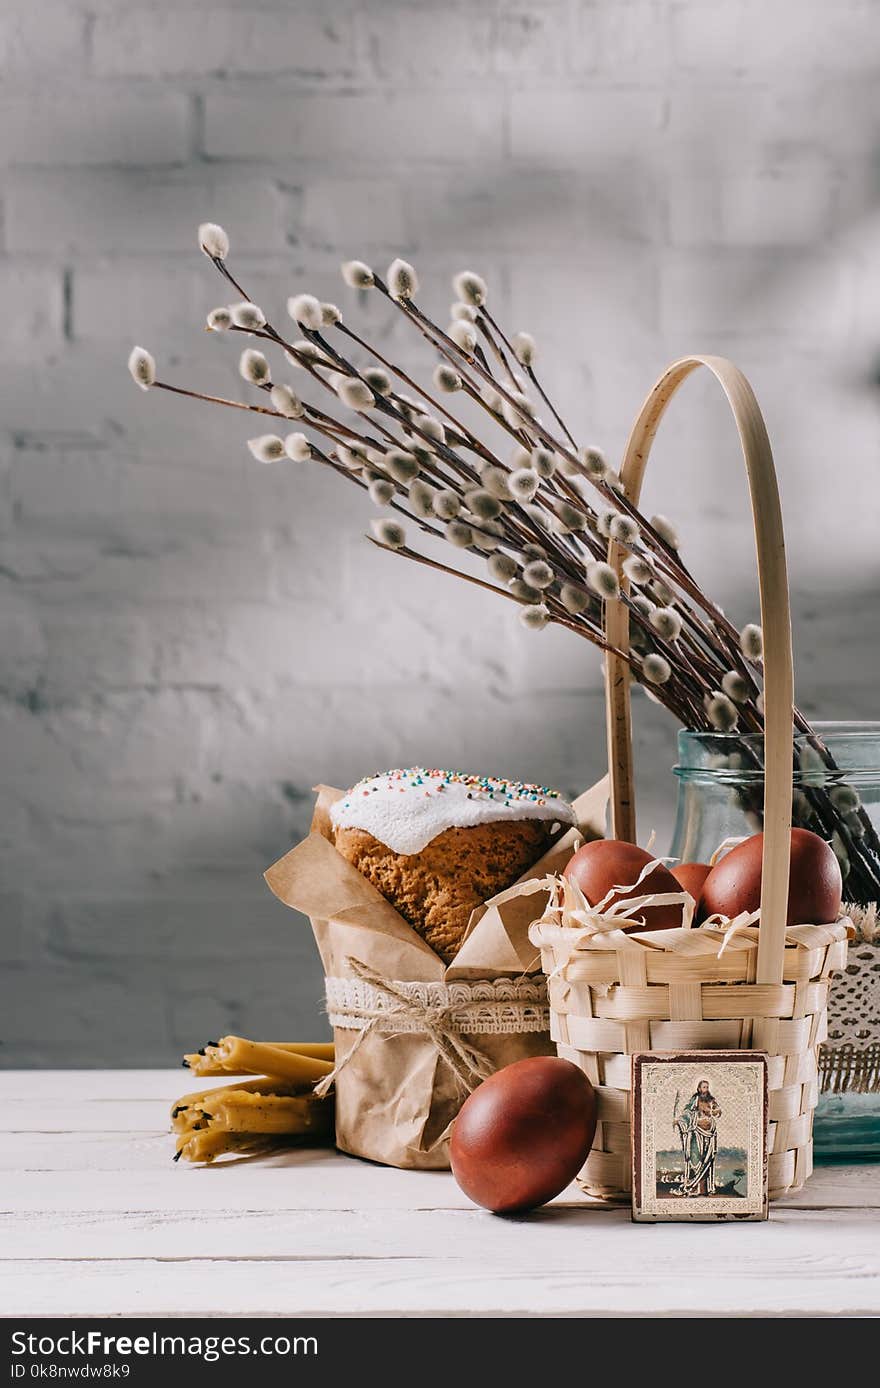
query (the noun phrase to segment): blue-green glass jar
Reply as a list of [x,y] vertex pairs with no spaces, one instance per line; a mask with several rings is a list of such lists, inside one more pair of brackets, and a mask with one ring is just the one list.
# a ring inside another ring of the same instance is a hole
[[[813,725],[822,751],[805,735],[795,738],[795,768],[793,782],[793,823],[817,832],[832,843],[844,874],[844,900],[860,908],[853,913],[860,920],[880,898],[880,723],[821,723]],[[752,834],[762,828],[763,788],[763,739],[759,736],[681,732],[679,738],[677,815],[670,853],[682,861],[706,862],[724,839]],[[817,1160],[880,1160],[880,1078],[858,1051],[854,1075],[845,1080],[825,1073],[822,1083],[851,1086],[822,1093],[814,1122],[814,1146]],[[880,969],[880,947],[861,949],[852,945],[847,983],[857,984],[860,969]],[[880,1015],[872,1014],[858,1032],[857,1046],[880,1042]],[[833,1046],[834,1020],[821,1060],[827,1071]]]

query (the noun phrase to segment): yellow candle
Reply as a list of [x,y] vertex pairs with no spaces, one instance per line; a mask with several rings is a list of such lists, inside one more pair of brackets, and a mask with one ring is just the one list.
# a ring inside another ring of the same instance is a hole
[[[252,1058],[248,1061],[239,1047],[224,1053],[226,1042],[241,1041],[244,1045],[264,1048],[270,1052],[278,1052],[324,1062],[327,1066],[326,1074],[334,1063],[335,1051],[333,1043],[304,1043],[244,1042],[242,1038],[224,1038],[222,1042],[206,1045],[200,1052],[186,1054],[183,1059],[186,1066],[198,1077],[219,1077],[227,1074],[242,1073],[257,1073],[267,1070],[267,1065],[255,1065]],[[271,1073],[281,1073],[275,1064]],[[312,1082],[322,1076],[316,1074]]]
[[191,1107],[198,1107],[203,1100],[233,1091],[261,1094],[295,1095],[310,1092],[312,1084],[301,1084],[291,1080],[277,1077],[261,1077],[218,1086],[189,1093],[178,1099],[172,1107],[172,1121],[176,1111]]
[[208,1114],[212,1128],[216,1125],[231,1133],[291,1134],[308,1136],[316,1141],[331,1134],[333,1103],[304,1097],[267,1096],[229,1091],[216,1099],[209,1098],[204,1101],[203,1110]]
[[228,1072],[267,1074],[307,1083],[315,1083],[333,1070],[331,1061],[303,1055],[266,1043],[255,1042],[234,1036],[227,1036],[219,1041],[216,1048],[216,1057]]

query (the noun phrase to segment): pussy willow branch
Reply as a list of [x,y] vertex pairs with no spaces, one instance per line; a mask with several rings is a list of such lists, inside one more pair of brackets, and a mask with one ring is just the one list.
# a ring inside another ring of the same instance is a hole
[[[579,618],[566,613],[558,604],[554,604],[555,610],[550,620],[582,634],[602,651],[612,650],[629,664],[637,678],[641,677],[642,663],[633,653],[627,654],[609,646],[602,636],[600,628],[583,617]],[[481,580],[466,572],[406,549],[395,551],[368,536],[378,547],[393,553],[400,553],[410,559],[433,569],[457,576],[474,585],[506,598],[521,606],[525,603],[506,590]],[[155,388],[192,398],[290,422],[287,418],[276,411],[262,406],[230,400],[156,380]],[[342,477],[366,491],[366,484],[355,474],[336,459],[313,446],[314,460],[330,467]],[[398,502],[393,500],[388,503],[389,507],[416,525],[421,531],[442,540],[442,532]],[[326,428],[309,418],[310,426],[332,438]],[[682,711],[678,700],[669,700],[670,711],[677,714]],[[483,533],[479,525],[468,522],[477,534]],[[585,585],[575,583],[585,593],[589,592]],[[634,613],[636,620],[644,621],[639,615]],[[652,637],[657,641],[656,633],[651,632]]]
[[[520,452],[511,463],[431,391],[343,321],[331,305],[294,313],[303,341],[294,344],[260,314],[253,327],[246,316],[231,324],[233,331],[277,347],[318,386],[357,411],[357,427],[303,400],[295,419],[279,410],[195,391],[163,381],[135,379],[170,392],[302,426],[326,440],[325,448],[311,442],[311,458],[352,482],[430,538],[464,544],[463,554],[488,559],[494,583],[411,549],[405,542],[373,542],[412,561],[455,576],[518,604],[532,626],[545,622],[571,629],[607,652],[602,612],[609,524],[619,549],[628,551],[637,567],[615,595],[627,606],[631,631],[630,650],[617,652],[640,682],[685,725],[706,731],[720,728],[712,703],[726,700],[725,718],[744,732],[761,732],[761,660],[745,648],[734,625],[700,588],[674,546],[623,492],[616,474],[596,466],[596,455],[578,453],[575,437],[533,369],[533,344],[525,333],[512,340],[485,303],[485,287],[477,276],[479,295],[457,319],[471,323],[474,332],[445,331],[415,302],[413,269],[396,261],[386,281],[367,269],[368,281],[411,324],[454,374],[461,391]],[[808,786],[806,800],[825,834],[838,837],[848,856],[854,882],[880,896],[880,842],[862,805],[847,817],[837,811],[826,790]],[[828,770],[836,773],[832,757],[797,708],[794,722]],[[250,308],[247,293],[226,265],[227,247],[209,255],[220,274]],[[350,358],[351,347],[366,353],[384,374],[384,384]],[[547,450],[557,466],[530,472],[537,447]],[[257,457],[268,442],[279,457],[280,437],[252,440]],[[456,504],[439,519],[433,503],[444,495]],[[587,481],[606,510],[590,505],[582,491]],[[542,420],[528,394],[532,390],[553,421]],[[532,488],[517,496],[517,469]],[[265,393],[275,391],[270,377],[253,381]],[[747,759],[761,763],[753,747],[745,742]],[[300,457],[305,444],[293,442],[290,457]],[[392,460],[412,458],[412,473]],[[398,392],[395,381],[414,393],[416,401]],[[358,383],[350,393],[340,383]]]
[[[703,593],[678,556],[635,505],[621,492],[615,492],[604,482],[592,482],[594,486],[609,503],[619,507],[632,517],[650,538],[669,577],[689,595],[730,638],[737,637],[735,629],[718,607]],[[460,372],[467,363],[515,409],[516,404],[511,395],[476,358],[469,357],[410,300],[401,303],[392,296],[381,280],[377,276],[376,287],[407,316],[411,318],[427,338]],[[530,423],[531,431],[547,445],[576,467],[580,468],[579,460],[568,445],[556,438],[534,418]]]
[[[754,673],[742,655],[736,630],[726,616],[702,591],[678,555],[642,513],[622,493],[614,492],[605,483],[593,484],[610,503],[628,512],[654,543],[663,573],[708,615],[715,633],[693,614],[689,614],[691,625],[698,628],[711,647],[713,634],[720,642],[728,668],[733,668],[747,680],[750,690],[757,690]],[[482,354],[470,357],[410,301],[400,303],[392,297],[384,284],[377,280],[377,285],[406,316],[412,314],[422,332],[462,375],[471,367],[515,409],[516,402],[502,384],[488,371]],[[865,855],[861,836],[853,834],[832,809],[831,821],[840,820],[837,830],[846,845],[850,859],[861,873],[861,860]],[[578,461],[575,455],[536,420],[532,419],[523,427],[574,464]],[[880,865],[880,843],[869,817],[862,806],[858,813],[860,824],[877,860]],[[572,447],[575,440],[530,371],[530,378]],[[762,729],[764,720],[745,700],[738,709],[755,732]],[[509,342],[484,308],[476,319],[479,326],[481,317],[487,318],[512,352]],[[876,891],[877,873],[873,863],[869,878],[871,889]],[[823,745],[815,739],[830,770],[833,762]],[[796,718],[803,731],[809,728],[807,720],[795,709]],[[510,370],[502,353],[498,352],[506,371]],[[725,661],[718,661],[722,674]]]
[[[572,449],[576,450],[577,446],[573,435],[564,422],[561,416],[540,383],[532,365],[528,364],[523,367],[539,396],[549,410],[557,424],[565,436]],[[512,357],[516,358],[516,353],[511,343],[487,308],[484,305],[477,319],[478,325],[483,317],[506,346]]]
[[[326,389],[334,394],[333,389],[320,373],[322,364],[312,362],[298,353],[294,345],[285,339],[268,321],[262,330],[252,331],[249,335],[273,342],[289,353]],[[337,366],[349,374],[360,376],[355,367],[334,348],[322,333],[305,329],[307,335],[317,348]],[[681,691],[676,687],[680,681],[676,680],[670,688],[660,687],[653,691],[657,697],[679,715],[683,712],[679,696]],[[562,558],[565,573],[568,580],[577,583],[577,573],[572,564],[565,562],[566,556],[559,553],[559,547],[553,544],[553,538],[539,530],[537,537],[545,547],[548,542],[557,550],[557,562]],[[558,492],[561,482],[564,490],[573,501],[581,507],[585,505],[584,499],[573,487],[568,479],[553,478],[557,487],[549,489]],[[398,423],[407,424],[409,432],[414,432],[422,438],[424,442],[431,444],[433,441],[411,421],[404,420],[398,411],[394,411]],[[515,430],[503,418],[499,420],[492,412],[492,418],[504,427],[514,439],[529,431],[527,426],[522,430]],[[440,451],[445,461],[461,472],[461,462],[451,451],[441,447]],[[445,340],[454,351],[458,351],[455,344],[433,324],[422,315],[423,319],[439,337]],[[244,289],[223,265],[222,272],[238,292],[246,296]],[[668,648],[646,624],[642,621],[646,633],[652,636],[655,644],[661,650],[668,651]],[[544,441],[556,450],[564,452],[558,448],[558,441],[546,431]],[[594,543],[586,546],[595,558],[603,551],[600,545]],[[389,441],[399,444],[379,422],[375,421],[376,425]],[[584,624],[567,618],[563,624],[584,630]],[[483,373],[487,380],[496,386],[500,385],[490,373],[483,367]],[[483,404],[478,388],[474,386],[473,396],[479,403]],[[420,528],[426,533],[436,533],[431,526],[421,525]],[[691,699],[687,699],[687,705],[692,712],[697,707]],[[410,515],[398,503],[393,508],[404,514]],[[719,678],[716,683],[720,682],[720,676],[725,672],[720,664],[716,672]],[[499,393],[507,396],[510,403],[516,404],[502,387]],[[308,422],[314,427],[321,428],[314,418],[309,418]],[[491,454],[498,466],[505,467],[500,459]],[[376,402],[380,409],[384,406],[384,400],[380,397]],[[630,613],[637,621],[642,620],[637,612]],[[473,480],[477,480],[476,476],[470,469],[466,469]],[[617,500],[616,495],[611,494],[608,499]],[[463,570],[451,570],[463,576]],[[571,461],[576,462],[576,456],[571,454]],[[447,413],[447,417],[454,423],[454,418]],[[673,656],[673,662],[675,658],[674,652],[667,652]],[[379,287],[384,289],[384,285],[379,282]],[[693,670],[693,666],[687,661],[688,666]],[[462,354],[463,361],[468,359]]]

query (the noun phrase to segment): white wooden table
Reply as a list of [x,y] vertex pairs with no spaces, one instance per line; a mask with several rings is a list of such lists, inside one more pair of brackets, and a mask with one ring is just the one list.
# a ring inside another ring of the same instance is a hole
[[403,1173],[327,1152],[299,1151],[230,1166],[195,1168],[172,1164],[168,1106],[193,1084],[183,1071],[0,1072],[0,1302],[6,1315],[297,1315],[426,1316],[805,1315],[880,1314],[880,1167],[820,1167],[803,1192],[775,1206],[768,1224],[635,1226],[625,1211],[595,1205],[573,1189],[539,1213],[511,1219],[496,1218],[471,1206],[447,1173]]

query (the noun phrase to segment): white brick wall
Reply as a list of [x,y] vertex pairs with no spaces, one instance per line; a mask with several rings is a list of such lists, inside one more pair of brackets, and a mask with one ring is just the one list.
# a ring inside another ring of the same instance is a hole
[[[5,0],[0,10],[0,656],[0,1055],[6,1065],[164,1062],[222,1030],[319,1034],[320,977],[306,925],[271,899],[259,875],[308,825],[310,786],[417,759],[547,779],[574,791],[601,773],[604,752],[600,674],[594,653],[558,632],[528,637],[491,602],[423,572],[407,573],[361,541],[368,513],[330,477],[254,467],[243,448],[247,422],[134,391],[123,366],[134,339],[154,348],[171,376],[235,391],[234,350],[201,334],[202,314],[224,295],[193,241],[199,220],[227,225],[242,278],[257,300],[278,307],[294,288],[344,300],[337,262],[357,253],[383,264],[402,251],[417,262],[428,301],[444,314],[451,272],[467,263],[487,274],[501,315],[538,335],[547,376],[581,436],[617,453],[641,396],[668,358],[691,349],[729,352],[753,377],[776,444],[788,517],[804,706],[833,717],[877,715],[877,400],[870,383],[880,349],[880,264],[875,167],[880,124],[879,0],[484,0]],[[657,506],[678,516],[694,565],[730,610],[752,617],[750,542],[732,427],[712,386],[695,381],[667,424],[649,487]],[[668,832],[674,729],[656,709],[638,708],[644,828]],[[364,320],[397,352],[424,357],[379,303],[367,303]]]
[[332,164],[354,171],[368,167],[381,171],[401,159],[417,166],[439,163],[459,167],[475,161],[497,162],[504,150],[505,96],[503,89],[486,90],[468,82],[458,82],[455,90],[426,91],[423,84],[364,92],[343,91],[336,94],[279,92],[267,95],[264,89],[210,93],[205,101],[205,151],[210,160],[262,159],[282,151],[295,151],[295,167]]
[[354,76],[360,68],[355,55],[355,8],[348,0],[327,4],[320,0],[255,6],[241,0],[236,4],[112,4],[95,18],[91,52],[93,71],[99,76],[131,75],[150,79],[247,74],[258,79],[288,74],[325,80],[331,76]]
[[56,167],[88,165],[115,165],[148,166],[184,163],[190,152],[190,101],[185,94],[135,93],[122,84],[102,88],[95,84],[71,102],[70,94],[43,97],[32,92],[17,98],[0,100],[0,158],[5,166]]

